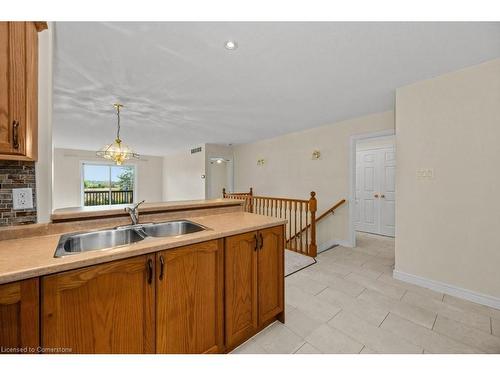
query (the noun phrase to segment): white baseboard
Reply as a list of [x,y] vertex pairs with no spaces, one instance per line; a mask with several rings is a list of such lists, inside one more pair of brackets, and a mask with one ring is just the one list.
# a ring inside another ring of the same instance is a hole
[[336,245],[342,246],[345,247],[352,247],[352,243],[351,245],[350,242],[346,240],[341,240],[333,239],[318,245],[318,249],[317,252],[320,253]]
[[428,279],[396,270],[393,270],[393,277],[398,280],[413,284],[433,290],[480,304],[498,309],[500,309],[500,298],[483,294],[459,287],[441,282]]
[[336,240],[336,244],[338,244],[340,246],[351,248],[353,248],[354,247],[352,243],[348,240]]
[[317,252],[320,253],[338,244],[339,243],[335,240],[330,240],[328,241],[318,245]]

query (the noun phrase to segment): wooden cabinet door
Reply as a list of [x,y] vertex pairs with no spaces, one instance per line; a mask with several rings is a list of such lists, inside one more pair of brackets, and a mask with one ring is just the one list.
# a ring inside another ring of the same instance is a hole
[[10,62],[11,50],[10,52],[11,43],[10,22],[0,22],[0,153],[5,154],[11,153],[12,149],[12,134],[10,92]]
[[260,243],[258,254],[258,296],[259,324],[260,326],[264,325],[278,314],[284,311],[284,246],[283,227],[279,226],[259,231]]
[[214,240],[161,252],[156,255],[157,270],[156,285],[156,325],[157,353],[184,354],[213,353],[224,352],[223,335],[223,240]]
[[36,160],[37,154],[37,131],[38,59],[38,36],[34,22],[0,22],[0,159],[11,159]]
[[257,301],[257,232],[250,232],[225,238],[225,325],[226,347],[233,348],[241,343],[254,334],[258,328]]
[[0,347],[11,350],[21,349],[21,352],[34,353],[40,344],[39,339],[39,283],[38,278],[31,279],[0,285]]
[[155,310],[154,255],[136,257],[93,266],[48,276],[42,278],[42,346],[46,348],[71,348],[73,353],[155,353]]

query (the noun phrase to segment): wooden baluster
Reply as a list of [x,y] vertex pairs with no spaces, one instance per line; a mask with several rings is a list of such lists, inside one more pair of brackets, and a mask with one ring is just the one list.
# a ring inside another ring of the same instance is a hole
[[250,201],[249,212],[253,212],[253,189],[254,188],[250,187],[249,195],[250,197]]
[[295,200],[292,205],[293,209],[293,247],[296,252],[297,250],[297,203]]
[[309,255],[313,257],[317,256],[316,232],[316,219],[317,203],[316,194],[313,190],[313,192],[311,192],[311,197],[309,201],[310,202],[311,218],[311,243],[309,247]]
[[[300,228],[300,230],[301,232],[303,227],[302,223],[303,209],[302,210],[303,204],[303,202],[300,202],[299,208],[300,220],[299,224]],[[302,232],[299,233],[300,247],[300,251],[302,254],[303,250],[303,243]]]
[[[289,237],[291,240],[292,234],[292,202],[290,201],[288,201],[289,215]],[[290,244],[291,246],[291,243]]]
[[310,202],[306,203],[306,254],[309,247],[309,203]]
[[[283,208],[284,220],[287,220],[286,205],[286,201],[283,201]],[[287,226],[285,223],[285,239],[287,249],[288,247],[288,238],[289,238],[287,234]]]

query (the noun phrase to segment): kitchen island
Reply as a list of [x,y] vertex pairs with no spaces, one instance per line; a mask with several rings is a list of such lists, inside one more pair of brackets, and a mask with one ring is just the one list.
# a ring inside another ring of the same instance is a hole
[[[190,221],[205,226],[206,230],[180,236],[147,238],[139,242],[119,247],[54,258],[54,252],[62,232],[51,235],[52,227],[47,230],[48,234],[0,241],[0,345],[6,347],[49,348],[62,348],[63,352],[82,353],[224,353],[231,350],[277,319],[284,321],[284,220],[243,212],[240,205],[232,201],[230,212],[222,212],[203,201],[198,208],[193,202],[185,212],[176,210],[177,218],[188,217]],[[145,222],[166,220],[155,210],[150,214],[141,215],[141,221]],[[58,228],[81,228],[83,224],[72,222]],[[98,229],[105,225],[93,216],[91,221]],[[111,219],[123,224],[123,218],[102,218],[108,225]],[[209,207],[206,211],[200,210],[201,206]]]

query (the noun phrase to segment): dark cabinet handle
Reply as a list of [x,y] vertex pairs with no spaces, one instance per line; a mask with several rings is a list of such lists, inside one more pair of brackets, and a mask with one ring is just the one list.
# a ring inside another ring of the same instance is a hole
[[12,128],[13,136],[13,147],[14,149],[18,149],[19,147],[19,138],[18,134],[19,122],[15,120],[13,122],[13,130]]
[[153,276],[153,261],[150,259],[149,258],[147,263],[148,271],[148,284],[152,284]]
[[255,242],[254,251],[257,251],[259,247],[259,244],[257,232],[255,235],[254,233],[254,240]]
[[162,255],[160,255],[160,272],[159,279],[162,280],[163,280],[164,274],[164,259]]
[[262,233],[259,233],[260,237],[260,249],[259,247],[260,251],[263,247],[264,241],[263,242],[263,237]]

